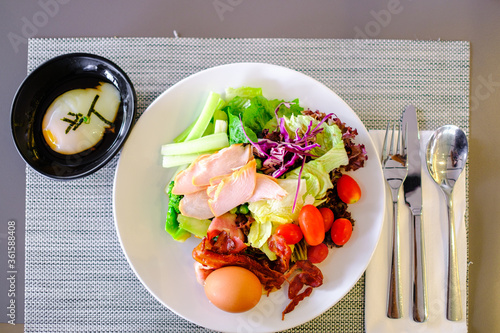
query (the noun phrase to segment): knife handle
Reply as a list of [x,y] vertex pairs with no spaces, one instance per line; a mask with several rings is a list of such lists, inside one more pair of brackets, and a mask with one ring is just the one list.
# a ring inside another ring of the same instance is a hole
[[393,202],[393,222],[392,245],[391,268],[389,280],[389,288],[387,310],[387,317],[396,319],[402,317],[402,292],[400,282],[400,259],[399,233],[398,210],[398,201]]
[[428,314],[427,297],[426,271],[425,264],[425,256],[424,235],[421,215],[412,213],[413,221],[413,266],[413,319],[417,322],[426,322]]

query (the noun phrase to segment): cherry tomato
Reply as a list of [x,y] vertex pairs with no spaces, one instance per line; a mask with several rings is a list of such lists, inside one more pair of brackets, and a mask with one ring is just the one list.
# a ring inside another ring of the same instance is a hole
[[327,232],[331,227],[333,223],[334,219],[334,214],[331,209],[330,209],[326,207],[322,207],[324,208],[319,208],[319,210],[323,217],[325,229],[325,232]]
[[356,202],[360,199],[361,195],[361,190],[357,182],[350,176],[345,174],[341,176],[338,180],[336,185],[338,194],[341,200],[347,204],[351,204]]
[[339,218],[333,222],[331,230],[331,236],[332,240],[336,245],[341,246],[345,244],[350,238],[352,234],[352,226],[351,222],[347,219],[343,218]]
[[286,242],[286,243],[290,245],[298,243],[303,237],[303,234],[301,229],[298,225],[290,223],[291,224],[283,224],[277,227],[276,232],[277,234],[283,236]]
[[324,226],[323,217],[320,212],[315,206],[311,205],[304,205],[299,214],[299,225],[306,241],[309,245],[314,246],[319,244],[323,242],[325,235],[325,231]]
[[327,245],[323,243],[318,244],[320,245],[313,246],[309,246],[307,249],[307,259],[313,263],[319,263],[326,259],[328,255],[329,251]]

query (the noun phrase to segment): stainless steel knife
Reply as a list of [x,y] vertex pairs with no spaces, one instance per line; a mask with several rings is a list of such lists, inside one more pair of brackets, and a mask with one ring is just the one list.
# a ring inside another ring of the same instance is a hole
[[426,279],[424,239],[422,215],[422,193],[421,172],[422,168],[420,152],[420,137],[419,133],[416,112],[416,108],[412,105],[410,105],[404,110],[402,119],[401,128],[407,131],[407,142],[408,174],[403,184],[403,188],[405,200],[410,209],[413,228],[413,246],[412,250],[413,256],[413,263],[412,267],[413,277],[413,319],[417,322],[423,322],[427,320],[428,312],[427,289]]

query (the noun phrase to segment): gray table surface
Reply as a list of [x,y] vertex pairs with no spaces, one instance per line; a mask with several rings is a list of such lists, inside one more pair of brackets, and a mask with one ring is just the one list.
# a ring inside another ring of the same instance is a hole
[[[469,281],[469,332],[500,332],[500,285],[497,281],[500,274],[500,243],[497,239],[500,229],[496,219],[500,214],[500,178],[495,166],[500,162],[500,155],[495,150],[500,144],[499,127],[500,121],[500,2],[491,0],[438,0],[375,0],[362,2],[317,0],[312,1],[288,0],[206,0],[172,1],[150,0],[136,1],[128,0],[88,1],[66,0],[0,0],[0,106],[0,298],[0,309],[6,309],[8,298],[7,225],[10,220],[16,222],[17,262],[21,267],[23,252],[25,196],[25,165],[16,151],[10,134],[10,106],[16,90],[26,75],[27,51],[26,39],[30,37],[98,37],[109,36],[132,37],[172,37],[174,29],[182,37],[229,37],[366,38],[436,40],[465,40],[471,42],[470,133],[470,165],[469,250],[471,263]],[[0,332],[22,332],[23,324],[7,325],[7,310],[0,310]],[[18,267],[16,278],[15,291],[20,303],[24,293],[22,268]],[[17,304],[16,318],[20,324],[23,320],[22,304]]]

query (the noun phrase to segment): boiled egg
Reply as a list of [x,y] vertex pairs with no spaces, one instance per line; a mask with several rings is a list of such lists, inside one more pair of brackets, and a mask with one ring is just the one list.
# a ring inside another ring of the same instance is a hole
[[116,87],[109,83],[101,83],[94,88],[76,89],[68,91],[60,95],[51,103],[44,116],[42,123],[42,130],[44,138],[50,148],[56,152],[67,155],[78,153],[93,147],[102,139],[107,128],[112,128],[117,114],[120,102],[120,94]]
[[260,300],[262,293],[262,286],[257,276],[250,271],[244,268],[235,266],[228,266],[217,269],[207,276],[204,287],[205,293],[210,302],[220,309],[227,312],[236,313],[244,312],[253,308]]

